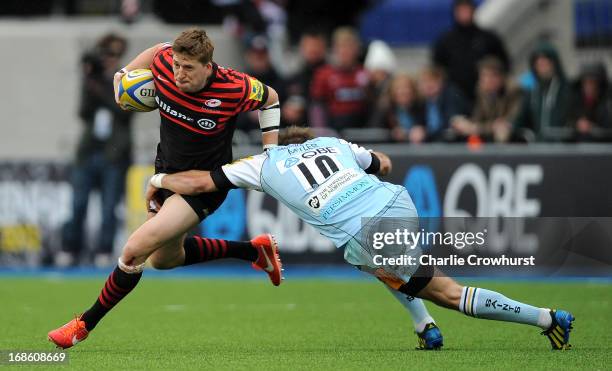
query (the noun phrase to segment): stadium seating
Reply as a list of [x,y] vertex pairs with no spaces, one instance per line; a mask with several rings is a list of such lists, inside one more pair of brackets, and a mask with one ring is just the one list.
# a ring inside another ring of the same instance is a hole
[[[381,2],[363,15],[361,26],[362,37],[366,40],[381,39],[394,46],[417,45],[424,45],[432,43],[440,33],[448,29],[452,22],[451,5],[453,0],[431,0],[427,1],[417,0],[390,0]],[[484,0],[478,0],[478,5]]]
[[579,46],[607,46],[612,45],[612,1],[606,0],[577,0],[574,5],[575,13],[575,24],[576,40]]

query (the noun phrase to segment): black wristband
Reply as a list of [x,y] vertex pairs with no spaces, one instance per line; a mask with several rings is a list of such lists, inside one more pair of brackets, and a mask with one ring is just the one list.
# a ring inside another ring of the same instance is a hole
[[231,182],[227,177],[223,171],[221,167],[220,167],[216,169],[215,169],[210,172],[211,179],[212,179],[215,185],[218,190],[234,189],[238,188],[238,187],[231,183]]
[[376,174],[379,172],[380,168],[380,161],[378,157],[372,152],[371,153],[372,160],[370,166],[364,171],[368,174]]

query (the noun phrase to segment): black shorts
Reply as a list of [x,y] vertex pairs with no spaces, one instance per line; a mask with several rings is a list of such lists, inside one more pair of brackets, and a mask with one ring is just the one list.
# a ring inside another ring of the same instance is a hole
[[[216,192],[204,193],[194,196],[180,195],[197,214],[200,221],[204,220],[207,216],[212,214],[224,201],[228,194],[228,190],[221,190]],[[173,169],[165,165],[161,153],[161,144],[158,144],[157,149],[157,155],[155,161],[155,173],[166,173],[170,174],[182,171],[179,169]],[[175,193],[165,189],[160,189],[158,193],[158,201],[162,204],[170,196]],[[196,167],[198,169],[202,168]]]
[[[223,202],[228,194],[228,190],[219,191],[199,194],[194,196],[186,195],[180,195],[189,205],[195,212],[197,214],[200,221],[204,220],[209,215],[213,213]],[[160,204],[162,203],[170,196],[175,193],[165,189],[160,189],[158,192]]]

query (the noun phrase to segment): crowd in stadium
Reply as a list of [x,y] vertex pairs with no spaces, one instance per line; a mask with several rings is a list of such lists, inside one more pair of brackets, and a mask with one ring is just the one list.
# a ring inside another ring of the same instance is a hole
[[[248,37],[245,43],[245,57],[247,72],[275,89],[281,96],[283,125],[308,125],[324,133],[339,134],[350,139],[360,132],[352,129],[369,128],[366,141],[419,143],[426,142],[485,142],[508,143],[543,142],[599,142],[612,140],[612,104],[605,65],[597,63],[584,66],[578,78],[572,82],[564,72],[563,62],[552,44],[543,41],[531,51],[529,69],[518,73],[516,79],[510,76],[511,61],[501,38],[491,31],[482,29],[474,23],[475,2],[469,0],[458,0],[453,3],[454,26],[438,38],[431,48],[431,62],[414,75],[404,73],[391,48],[383,41],[373,41],[366,46],[355,29],[348,27],[337,27],[330,35],[319,29],[306,30],[300,35],[299,46],[302,68],[295,74],[285,78],[276,70],[270,55],[270,40],[263,34]],[[239,129],[247,131],[258,129],[256,115],[241,118]],[[363,135],[357,135],[355,141],[364,141]]]
[[[503,36],[478,26],[474,21],[475,10],[482,0],[451,0],[453,25],[430,44],[430,64],[421,66],[419,73],[405,74],[406,67],[385,42],[361,40],[359,29],[341,25],[357,25],[360,14],[378,2],[370,0],[353,0],[351,6],[322,0],[299,1],[291,0],[248,0],[207,1],[183,0],[172,2],[157,0],[123,0],[119,2],[102,2],[94,9],[117,13],[125,23],[137,22],[139,13],[153,13],[164,22],[190,24],[222,24],[224,30],[235,35],[244,48],[246,71],[280,93],[283,125],[309,125],[323,134],[338,135],[360,142],[473,142],[519,143],[530,142],[612,142],[612,101],[605,64],[596,62],[581,66],[579,76],[572,78],[564,73],[563,62],[552,44],[543,42],[532,49],[529,68],[521,70],[506,51]],[[21,1],[11,0],[6,6],[16,14],[35,14],[54,11],[69,15],[78,15],[87,12],[87,2],[72,0],[54,2],[49,0],[25,7]],[[300,70],[285,67],[281,50],[287,42],[299,45]],[[238,128],[247,133],[258,128],[256,113],[241,117]],[[244,136],[250,141],[258,141],[257,132]]]
[[[338,27],[331,36],[331,46],[326,34],[316,30],[303,32],[300,41],[300,54],[304,65],[296,75],[283,79],[272,64],[266,40],[262,35],[249,39],[245,54],[248,72],[276,89],[281,95],[283,125],[307,124],[311,127],[335,131],[350,137],[356,128],[379,128],[367,139],[411,143],[434,142],[494,142],[498,143],[607,141],[612,139],[612,104],[605,66],[598,64],[584,66],[578,78],[572,82],[564,73],[562,60],[552,44],[543,42],[531,52],[529,69],[513,80],[509,75],[511,63],[502,40],[492,32],[480,28],[473,23],[474,6],[471,0],[454,1],[455,26],[438,38],[431,51],[431,64],[423,67],[420,73],[411,75],[402,72],[402,66],[398,64],[391,48],[381,41],[374,41],[366,48],[355,29]],[[256,128],[256,117],[242,119],[240,129]]]

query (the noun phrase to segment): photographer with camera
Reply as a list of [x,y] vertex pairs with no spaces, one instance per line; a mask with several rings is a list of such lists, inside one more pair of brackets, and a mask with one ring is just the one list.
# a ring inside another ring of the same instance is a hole
[[131,124],[132,114],[119,108],[115,102],[113,91],[113,75],[120,67],[119,62],[127,47],[127,40],[116,34],[110,33],[99,39],[94,49],[85,53],[81,60],[83,77],[81,98],[79,113],[83,126],[73,166],[71,180],[73,191],[72,216],[63,229],[63,250],[56,257],[56,264],[60,266],[76,265],[84,248],[87,244],[84,240],[84,223],[86,218],[89,196],[92,190],[98,189],[101,194],[102,225],[97,239],[98,243],[95,247],[94,263],[98,266],[105,266],[111,263],[111,257],[117,224],[115,209],[124,192],[125,176],[131,161]]

